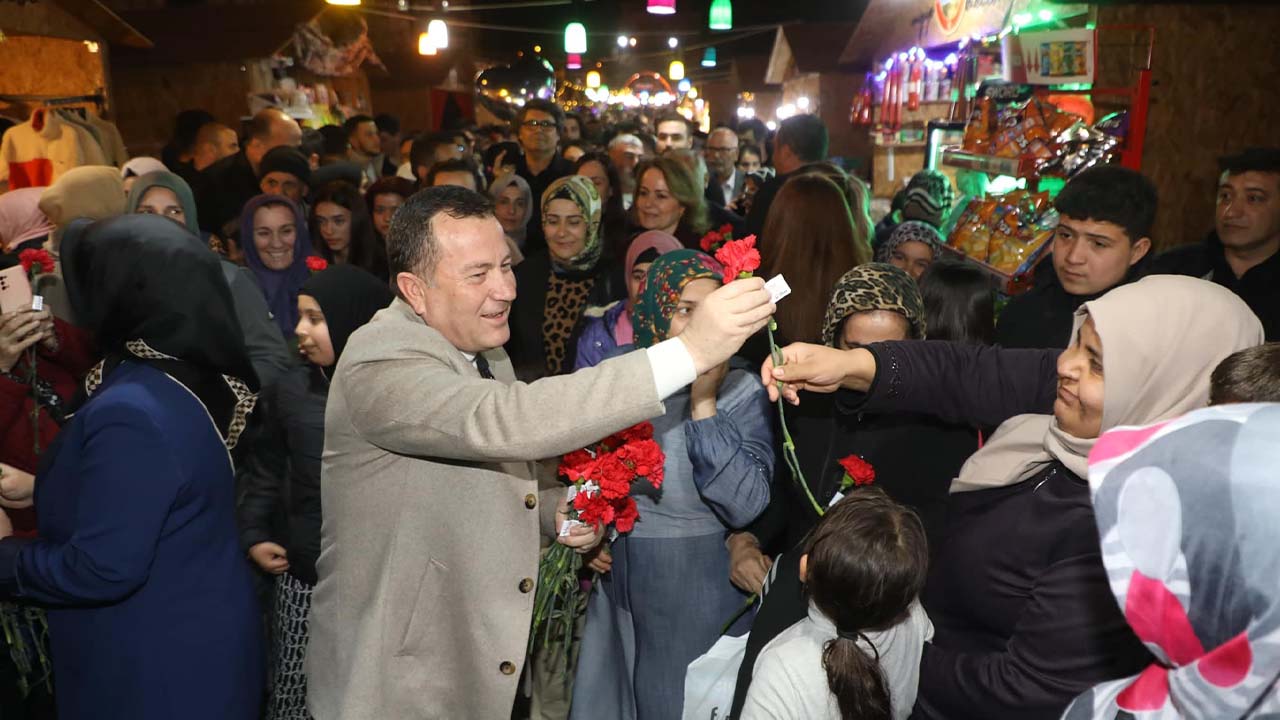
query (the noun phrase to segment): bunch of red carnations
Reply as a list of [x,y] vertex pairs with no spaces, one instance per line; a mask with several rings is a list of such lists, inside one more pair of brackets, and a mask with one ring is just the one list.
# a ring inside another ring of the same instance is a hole
[[[634,484],[643,480],[657,490],[662,485],[665,456],[653,436],[653,424],[644,422],[613,435],[589,447],[569,453],[562,458],[558,472],[570,483],[568,519],[559,531],[564,536],[575,523],[593,526],[612,540],[620,533],[631,532],[640,514],[631,492]],[[555,543],[544,555],[540,565],[529,646],[531,653],[536,645],[552,651],[551,656],[567,660],[576,618],[583,611],[585,595],[579,578],[583,556],[566,545]]]

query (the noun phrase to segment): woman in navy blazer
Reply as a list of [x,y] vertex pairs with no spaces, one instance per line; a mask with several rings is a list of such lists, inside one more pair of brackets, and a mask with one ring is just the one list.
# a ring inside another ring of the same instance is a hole
[[262,640],[249,566],[238,548],[231,452],[253,404],[257,384],[216,257],[186,230],[161,216],[131,215],[95,223],[76,221],[64,235],[61,254],[70,300],[107,356],[86,382],[88,398],[42,458],[34,489],[40,539],[0,539],[0,595],[47,605],[59,718],[203,719],[232,720],[258,717],[264,668]]

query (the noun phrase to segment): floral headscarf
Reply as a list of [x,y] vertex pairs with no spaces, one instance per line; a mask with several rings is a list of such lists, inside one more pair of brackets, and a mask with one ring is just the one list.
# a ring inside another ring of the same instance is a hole
[[917,220],[909,220],[896,225],[889,237],[880,247],[876,257],[876,262],[887,262],[896,248],[905,243],[914,241],[924,243],[931,249],[934,259],[936,259],[943,243],[943,239],[937,229],[928,223]]
[[570,200],[578,206],[588,224],[586,241],[583,250],[576,256],[567,262],[558,261],[552,254],[552,263],[557,269],[570,272],[587,272],[594,269],[602,253],[602,246],[600,240],[600,226],[603,204],[593,183],[584,176],[571,175],[558,179],[551,184],[544,193],[541,200],[542,218],[546,216],[549,203],[558,199]]
[[827,308],[822,335],[824,344],[835,347],[845,319],[854,313],[875,310],[893,311],[902,314],[911,326],[914,339],[924,339],[927,331],[922,298],[917,283],[903,270],[885,263],[868,263],[853,268],[838,280]]
[[1280,541],[1280,487],[1275,482],[1275,469],[1280,462],[1280,404],[1246,404],[1212,407],[1153,425],[1112,429],[1097,441],[1090,455],[1088,472],[1102,556],[1112,591],[1129,624],[1157,660],[1138,675],[1101,684],[1079,696],[1063,715],[1066,720],[1129,718],[1168,720],[1184,718],[1270,718],[1280,713],[1280,555],[1274,551]]
[[681,249],[661,255],[654,261],[641,285],[636,304],[632,311],[632,320],[636,348],[647,348],[667,338],[672,320],[684,288],[690,281],[707,277],[722,282],[723,269],[713,257],[699,251]]

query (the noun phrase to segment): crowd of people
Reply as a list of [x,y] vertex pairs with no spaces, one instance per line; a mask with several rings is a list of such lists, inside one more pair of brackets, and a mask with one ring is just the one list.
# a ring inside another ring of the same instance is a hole
[[[817,115],[794,115],[772,131],[753,119],[701,133],[679,113],[578,114],[532,99],[505,124],[408,132],[389,114],[309,130],[275,107],[259,111],[239,134],[200,109],[181,113],[162,157],[65,170],[48,185],[0,193],[0,270],[45,254],[28,273],[44,307],[4,307],[0,319],[0,562],[0,716],[7,718],[546,718],[664,720],[682,717],[687,667],[726,635],[748,634],[734,690],[717,717],[751,719],[1257,717],[1280,712],[1275,544],[1280,380],[1280,148],[1243,148],[1221,159],[1215,215],[1184,237],[1154,238],[1158,190],[1138,171],[1104,164],[1071,177],[1053,202],[1061,219],[1030,290],[1007,298],[986,271],[943,248],[957,196],[947,175],[923,169],[905,182],[884,218],[872,218],[869,186],[830,157],[827,129]],[[558,458],[646,420],[665,458],[661,488],[634,489],[640,519],[627,534],[572,524]],[[540,556],[553,542],[579,552],[590,591],[565,661],[528,637]],[[706,248],[710,231],[722,238],[756,237],[761,277],[734,279]],[[874,470],[871,487],[848,486],[849,457]],[[783,275],[792,293],[774,303],[762,279]]]

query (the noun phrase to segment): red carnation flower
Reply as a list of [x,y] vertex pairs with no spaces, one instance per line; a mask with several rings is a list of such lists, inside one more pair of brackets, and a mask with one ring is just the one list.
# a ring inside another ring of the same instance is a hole
[[624,500],[620,507],[615,509],[614,525],[617,531],[621,533],[630,532],[634,527],[635,523],[638,518],[638,509],[634,499],[628,496]]
[[839,460],[839,464],[844,468],[846,476],[853,486],[871,485],[875,479],[875,470],[872,465],[856,455],[850,455]]
[[751,235],[744,238],[727,242],[715,254],[715,258],[725,267],[724,278],[725,283],[744,277],[750,277],[753,272],[760,267],[761,259],[759,252],[755,247],[756,235]]
[[729,236],[733,231],[733,225],[726,223],[719,228],[719,233],[725,236]]
[[308,256],[305,260],[306,267],[313,273],[321,272],[328,267],[328,262],[323,258],[316,256]]
[[721,244],[725,242],[725,238],[721,232],[713,231],[709,231],[700,239],[700,245],[703,251],[709,253],[713,253]]
[[19,255],[19,263],[28,275],[32,274],[33,267],[38,265],[42,274],[49,274],[54,272],[56,265],[55,261],[51,255],[46,250],[39,248],[34,248],[21,251]]
[[630,486],[635,477],[634,471],[615,453],[609,453],[600,457],[596,466],[597,471],[592,477],[600,486],[602,495],[607,499],[611,500],[625,496],[630,492]]
[[599,493],[579,493],[574,497],[573,505],[578,514],[578,520],[591,526],[607,526],[614,522],[616,512],[614,506]]
[[576,482],[578,477],[586,473],[586,468],[593,465],[595,459],[586,449],[580,449],[564,455],[558,469],[558,473],[570,479],[571,482]]
[[656,441],[651,439],[632,442],[619,449],[618,454],[622,460],[632,467],[636,476],[646,478],[656,488],[660,487],[663,477],[663,464],[665,460],[664,454]]
[[620,434],[626,443],[638,440],[648,440],[653,438],[654,434],[654,429],[651,422],[645,421],[624,430]]

